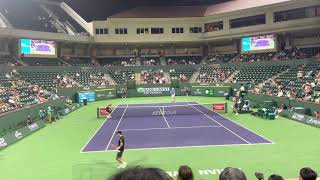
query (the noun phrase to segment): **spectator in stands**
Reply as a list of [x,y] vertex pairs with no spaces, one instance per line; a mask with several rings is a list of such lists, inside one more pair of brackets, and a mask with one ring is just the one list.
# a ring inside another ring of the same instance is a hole
[[194,178],[192,170],[189,166],[183,165],[181,166],[180,166],[178,171],[178,175],[177,179],[180,180],[193,180]]
[[33,121],[30,115],[28,115],[26,120],[25,121],[26,125],[30,125],[34,122]]
[[47,118],[49,123],[52,123],[52,109],[50,105],[49,105],[47,109]]
[[246,176],[243,171],[237,168],[228,167],[226,168],[221,172],[219,176],[219,180],[247,180]]
[[314,111],[314,116],[319,119],[320,119],[320,111]]
[[122,91],[122,98],[127,98],[127,92],[126,88],[123,88]]
[[108,178],[110,180],[172,180],[172,179],[167,173],[162,170],[158,168],[146,168],[138,166],[137,167],[129,168],[114,175]]
[[39,111],[39,119],[45,122],[46,114],[46,112],[44,108],[41,108]]
[[305,167],[300,170],[300,175],[299,180],[316,180],[317,178],[317,173],[312,169],[308,167]]

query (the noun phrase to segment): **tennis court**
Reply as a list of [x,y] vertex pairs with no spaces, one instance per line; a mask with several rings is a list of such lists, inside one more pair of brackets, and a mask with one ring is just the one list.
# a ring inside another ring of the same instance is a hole
[[195,102],[182,102],[173,104],[169,103],[138,104],[120,105],[115,108],[110,119],[104,122],[81,151],[82,152],[101,152],[114,150],[114,146],[117,142],[116,131],[122,130],[126,138],[126,149],[134,150],[154,148],[170,148],[193,147],[213,146],[236,145],[268,144],[272,144],[271,141],[247,129],[215,112],[211,111],[207,105],[202,105]]

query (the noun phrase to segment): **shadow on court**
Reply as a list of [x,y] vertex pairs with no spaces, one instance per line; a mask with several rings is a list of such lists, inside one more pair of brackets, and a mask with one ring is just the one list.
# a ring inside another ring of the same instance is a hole
[[[114,160],[110,161],[97,160],[96,162],[89,164],[78,164],[73,166],[72,169],[72,180],[105,180],[111,175],[117,172],[120,169],[116,169],[119,164]],[[147,160],[146,156],[134,161],[132,161],[128,162],[128,167],[133,166],[141,165]]]

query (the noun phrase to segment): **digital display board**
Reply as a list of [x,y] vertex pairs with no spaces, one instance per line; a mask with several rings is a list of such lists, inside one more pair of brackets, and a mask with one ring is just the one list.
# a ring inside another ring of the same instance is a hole
[[271,34],[267,35],[262,35],[249,37],[245,37],[241,39],[241,48],[242,52],[253,52],[257,51],[261,52],[265,51],[269,52],[270,51],[276,51],[276,40],[275,35]]
[[56,43],[55,41],[43,40],[25,39],[20,39],[20,54],[22,54],[26,56],[31,56],[35,57],[39,56],[46,57],[56,57]]
[[78,102],[82,103],[84,99],[87,99],[88,102],[92,102],[96,100],[96,93],[94,92],[79,92],[79,97]]

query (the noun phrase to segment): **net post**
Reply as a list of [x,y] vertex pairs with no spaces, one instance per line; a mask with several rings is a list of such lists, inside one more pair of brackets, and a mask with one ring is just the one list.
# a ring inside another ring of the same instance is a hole
[[226,103],[225,101],[225,113],[229,112],[228,111],[227,101]]

